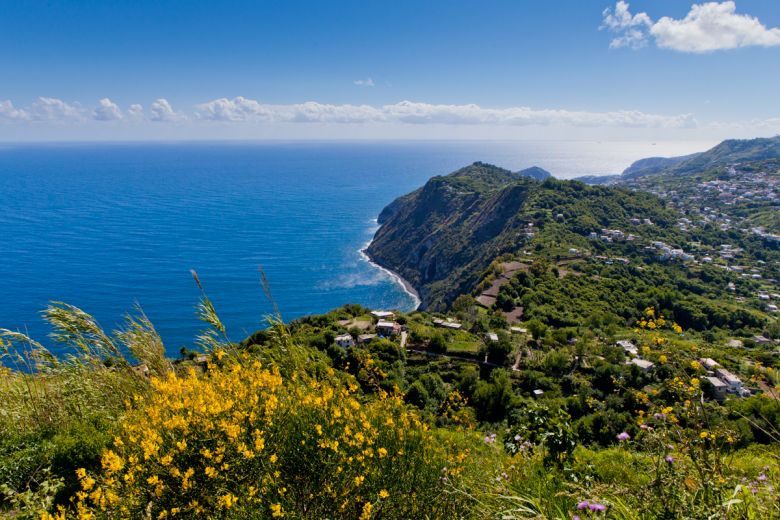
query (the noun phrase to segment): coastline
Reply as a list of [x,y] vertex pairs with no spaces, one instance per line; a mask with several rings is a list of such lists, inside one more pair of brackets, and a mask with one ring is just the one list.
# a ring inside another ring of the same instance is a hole
[[417,310],[420,306],[422,302],[418,292],[407,280],[397,273],[375,262],[368,253],[368,249],[373,240],[373,239],[366,243],[364,247],[359,250],[360,256],[372,266],[382,271],[388,275],[411,297],[414,302],[413,310]]

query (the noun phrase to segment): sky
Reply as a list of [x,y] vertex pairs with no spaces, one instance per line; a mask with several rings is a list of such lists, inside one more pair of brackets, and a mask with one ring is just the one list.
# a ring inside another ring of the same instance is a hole
[[73,1],[3,0],[0,10],[0,141],[96,140],[269,139],[525,139],[715,140],[780,134],[780,0],[744,0],[698,3],[682,0],[411,1],[169,1]]

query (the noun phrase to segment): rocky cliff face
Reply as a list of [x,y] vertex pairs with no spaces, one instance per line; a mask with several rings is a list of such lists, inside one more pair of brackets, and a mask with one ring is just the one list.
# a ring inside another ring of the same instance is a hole
[[459,294],[469,292],[495,256],[513,247],[506,232],[517,224],[513,218],[522,206],[530,187],[537,183],[533,180],[521,179],[507,170],[482,163],[476,163],[446,177],[434,177],[423,187],[394,201],[383,210],[378,220],[381,226],[367,252],[374,261],[397,272],[418,289],[422,302],[422,308],[433,309],[443,308]]
[[613,227],[630,231],[637,216],[650,219],[658,224],[654,232],[660,239],[667,238],[660,230],[673,228],[676,217],[654,196],[625,189],[587,186],[581,183],[550,178],[540,182],[492,165],[475,163],[450,175],[433,177],[420,189],[396,199],[383,210],[378,220],[381,225],[367,251],[375,262],[400,274],[418,290],[422,301],[421,309],[442,310],[448,307],[458,295],[472,292],[494,260],[504,253],[516,253],[531,248],[540,253],[549,248],[561,248],[563,243],[582,248],[590,232]]

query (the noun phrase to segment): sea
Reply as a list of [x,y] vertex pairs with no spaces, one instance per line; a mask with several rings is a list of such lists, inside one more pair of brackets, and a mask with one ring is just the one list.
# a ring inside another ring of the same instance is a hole
[[[0,327],[27,333],[59,354],[63,352],[39,314],[50,301],[68,302],[93,315],[109,331],[121,326],[125,315],[138,305],[154,324],[172,357],[184,346],[190,347],[202,325],[194,311],[201,295],[190,270],[194,270],[227,329],[228,336],[236,342],[264,326],[277,308],[285,320],[321,313],[350,302],[373,308],[412,310],[418,302],[391,273],[372,265],[361,252],[377,229],[376,215],[392,200],[424,184],[433,175],[442,175],[479,160],[515,170],[537,165],[561,178],[618,173],[640,157],[683,155],[711,147],[712,142],[610,142],[604,141],[420,142],[301,142],[62,143],[0,144]],[[271,297],[266,296],[261,283],[261,270],[269,282]]]

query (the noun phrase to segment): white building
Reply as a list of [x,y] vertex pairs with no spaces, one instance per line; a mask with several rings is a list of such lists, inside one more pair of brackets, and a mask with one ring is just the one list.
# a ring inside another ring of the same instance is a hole
[[616,346],[623,348],[626,353],[635,356],[638,354],[638,350],[634,343],[629,340],[620,340],[616,342]]
[[630,361],[630,363],[635,365],[641,369],[642,371],[647,372],[654,367],[654,363],[649,361],[637,358],[635,358]]
[[716,377],[728,386],[727,390],[732,393],[740,393],[742,389],[742,381],[736,376],[729,371],[723,368],[718,368],[716,371]]
[[438,327],[447,328],[453,330],[460,330],[463,325],[450,319],[444,320],[438,318],[433,320],[434,325]]
[[385,320],[381,320],[376,324],[376,329],[377,333],[381,336],[391,336],[400,333],[400,325],[396,322]]
[[343,334],[335,337],[335,342],[338,346],[344,348],[353,347],[355,344],[353,337],[349,334]]
[[720,400],[725,399],[728,389],[728,385],[716,377],[706,377],[706,378],[712,386],[715,399]]
[[711,358],[701,358],[700,357],[699,362],[705,369],[709,370],[713,370],[721,365]]

